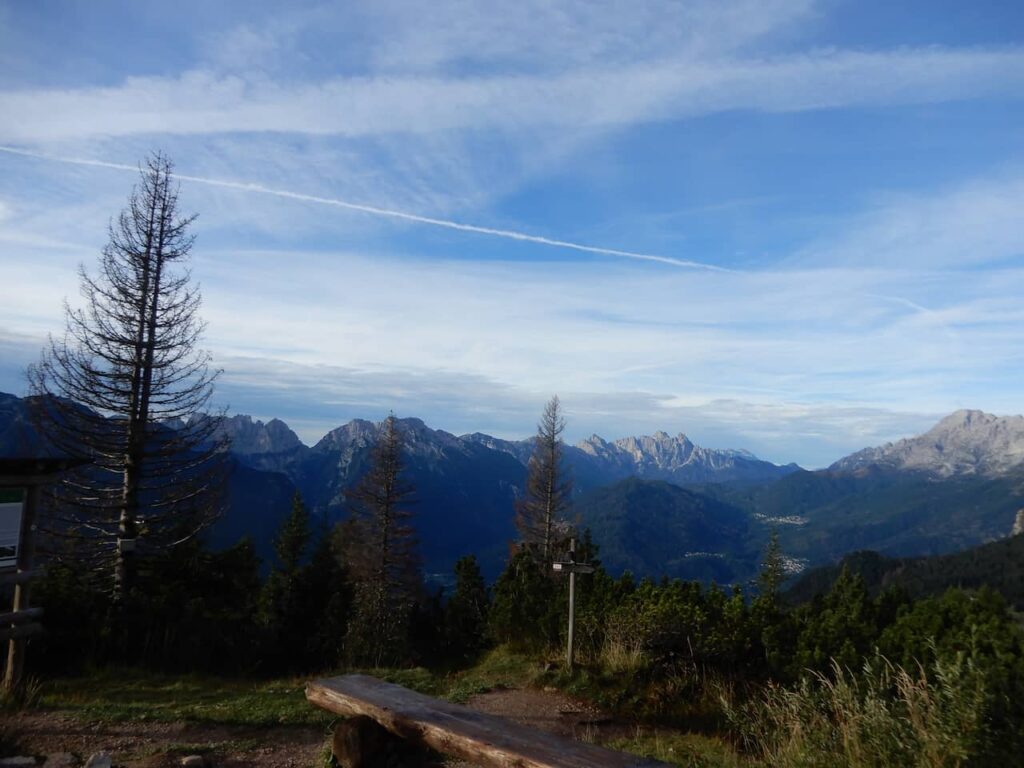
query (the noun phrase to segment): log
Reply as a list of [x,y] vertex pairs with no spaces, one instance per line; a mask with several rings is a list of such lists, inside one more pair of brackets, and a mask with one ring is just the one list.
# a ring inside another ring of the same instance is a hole
[[463,706],[436,699],[366,675],[348,675],[310,682],[306,688],[306,697],[312,703],[341,716],[367,716],[404,740],[484,766],[499,768],[656,768],[668,765],[658,761],[617,752],[534,729],[499,717],[478,712]]

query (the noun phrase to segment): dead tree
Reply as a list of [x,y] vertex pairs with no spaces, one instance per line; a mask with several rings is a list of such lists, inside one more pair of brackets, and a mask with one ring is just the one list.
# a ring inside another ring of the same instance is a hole
[[180,216],[171,160],[158,153],[149,158],[124,210],[109,225],[109,238],[94,274],[80,266],[80,289],[84,304],[77,309],[65,304],[65,331],[61,337],[51,337],[39,360],[28,372],[37,424],[56,452],[90,460],[89,466],[69,475],[56,490],[49,533],[77,542],[71,550],[89,560],[92,574],[106,576],[116,603],[121,601],[132,587],[133,559],[137,553],[151,551],[190,538],[214,518],[220,507],[224,447],[217,442],[218,416],[209,413],[213,384],[219,372],[210,368],[210,355],[197,349],[204,326],[197,314],[202,299],[186,265],[194,238],[188,231],[196,216]]
[[516,526],[524,543],[536,549],[546,565],[552,563],[555,548],[562,526],[566,523],[571,502],[572,487],[563,464],[562,442],[561,436],[566,426],[557,394],[546,405],[539,423],[532,453],[528,466],[528,474],[524,495],[516,505]]

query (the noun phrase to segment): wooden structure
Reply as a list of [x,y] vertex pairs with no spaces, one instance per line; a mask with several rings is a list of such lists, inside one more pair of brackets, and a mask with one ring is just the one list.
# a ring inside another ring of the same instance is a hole
[[575,579],[577,573],[588,574],[595,572],[595,567],[587,563],[575,562],[575,537],[571,537],[567,560],[552,562],[552,567],[555,572],[569,574],[568,628],[567,635],[567,653],[566,658],[567,668],[572,671],[574,663],[574,639],[575,617]]
[[75,460],[50,458],[0,458],[0,490],[9,492],[13,490],[20,500],[21,512],[13,556],[4,560],[5,567],[0,570],[0,586],[14,584],[12,611],[0,613],[0,641],[8,640],[7,662],[3,680],[3,688],[10,691],[20,680],[24,663],[25,639],[40,632],[43,627],[36,621],[42,614],[42,608],[30,608],[31,580],[42,573],[34,567],[36,518],[38,510],[41,486],[53,482],[56,475],[84,462]]
[[310,682],[306,688],[306,697],[312,703],[338,715],[369,717],[403,740],[472,762],[477,765],[498,768],[660,768],[666,763],[610,750],[530,728],[493,715],[477,712],[466,707],[433,698],[366,675],[347,675]]

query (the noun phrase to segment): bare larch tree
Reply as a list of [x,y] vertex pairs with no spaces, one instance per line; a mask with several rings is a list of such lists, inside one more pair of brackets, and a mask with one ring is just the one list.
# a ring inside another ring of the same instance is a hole
[[109,237],[95,275],[80,267],[81,308],[65,305],[65,332],[59,339],[52,336],[39,361],[28,372],[37,423],[57,452],[88,460],[89,464],[69,475],[54,492],[49,533],[76,541],[72,551],[91,562],[93,575],[109,576],[114,600],[119,603],[131,589],[134,553],[156,550],[193,536],[219,512],[224,451],[216,438],[220,419],[208,412],[217,371],[210,369],[210,354],[196,349],[205,324],[196,316],[201,301],[198,287],[192,283],[187,264],[194,238],[188,231],[196,216],[180,216],[171,160],[159,153],[149,157],[125,209],[109,225]]
[[572,484],[563,465],[563,445],[561,436],[566,426],[557,394],[546,404],[538,426],[532,455],[528,465],[528,473],[524,495],[516,505],[516,525],[524,543],[536,547],[545,564],[552,562],[561,524],[566,523],[571,502]]
[[352,661],[378,664],[395,663],[402,660],[411,610],[421,583],[416,541],[409,506],[414,489],[403,477],[402,438],[397,419],[392,415],[383,422],[371,451],[368,469],[356,487],[346,495],[352,514],[346,555],[355,585],[355,614],[350,623],[346,646]]

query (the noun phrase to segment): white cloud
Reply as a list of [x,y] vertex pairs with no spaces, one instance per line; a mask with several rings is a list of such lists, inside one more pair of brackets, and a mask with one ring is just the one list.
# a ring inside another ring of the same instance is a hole
[[581,70],[550,76],[506,75],[463,77],[409,76],[332,79],[313,85],[216,75],[197,69],[176,78],[129,77],[120,87],[70,90],[33,90],[0,92],[0,141],[32,143],[140,134],[208,134],[270,131],[353,137],[486,129],[512,133],[538,128],[617,127],[645,121],[681,118],[739,109],[788,111],[970,99],[996,94],[1017,98],[1024,92],[1024,52],[1017,50],[954,50],[930,48],[877,52],[828,51],[762,60],[671,60],[625,67]]
[[1003,168],[997,176],[960,183],[950,188],[925,194],[875,193],[871,208],[864,213],[840,223],[843,230],[803,249],[797,259],[803,263],[840,263],[851,266],[911,268],[916,267],[934,268],[957,267],[999,262],[1024,256],[1024,177]]

